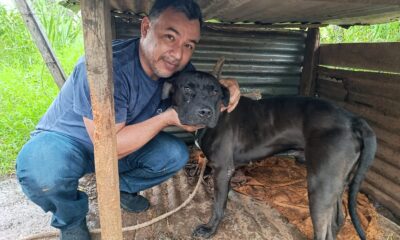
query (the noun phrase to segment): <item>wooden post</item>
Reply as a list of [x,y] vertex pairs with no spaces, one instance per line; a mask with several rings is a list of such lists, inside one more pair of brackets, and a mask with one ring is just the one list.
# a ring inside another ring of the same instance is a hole
[[304,56],[302,73],[299,92],[300,95],[309,96],[313,96],[315,92],[315,85],[316,73],[318,65],[319,53],[320,37],[319,32],[319,28],[311,28],[313,29],[308,29],[306,41],[305,56]]
[[82,0],[81,10],[83,26],[87,76],[89,83],[91,95],[91,100],[95,129],[93,142],[94,146],[96,177],[99,207],[101,234],[102,239],[113,240],[122,240],[122,230],[119,189],[118,164],[116,145],[115,116],[113,94],[112,61],[111,29],[109,4],[108,0]]
[[48,39],[46,35],[43,30],[43,29],[26,0],[15,0],[18,9],[24,21],[26,26],[30,32],[31,35],[43,58],[59,89],[62,87],[66,80],[65,74],[61,66],[52,49]]

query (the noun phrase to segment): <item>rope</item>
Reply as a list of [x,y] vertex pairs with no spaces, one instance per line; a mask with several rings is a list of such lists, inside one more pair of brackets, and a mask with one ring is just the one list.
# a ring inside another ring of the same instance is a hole
[[[137,230],[151,225],[159,221],[168,217],[177,212],[186,206],[193,198],[197,192],[202,181],[201,181],[203,177],[206,166],[207,160],[205,160],[202,166],[200,175],[195,187],[193,191],[189,196],[181,205],[174,209],[148,221],[132,226],[122,228],[122,233]],[[48,232],[31,235],[22,238],[21,240],[31,240],[47,238],[55,237],[59,236],[59,231],[55,231],[51,232]],[[94,229],[89,231],[91,232],[89,233],[95,234],[100,233],[102,229]]]

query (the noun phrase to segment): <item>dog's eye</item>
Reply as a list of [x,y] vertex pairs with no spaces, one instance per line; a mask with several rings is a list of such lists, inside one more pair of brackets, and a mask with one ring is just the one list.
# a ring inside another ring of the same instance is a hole
[[188,94],[192,93],[192,92],[191,88],[187,87],[185,87],[183,88],[184,92],[184,93],[188,93]]
[[215,96],[220,92],[216,89],[214,89],[211,93],[212,96]]

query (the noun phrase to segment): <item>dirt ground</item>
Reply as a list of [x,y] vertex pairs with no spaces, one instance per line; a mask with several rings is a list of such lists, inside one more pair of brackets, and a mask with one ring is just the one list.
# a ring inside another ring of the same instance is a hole
[[[264,204],[249,197],[231,191],[224,221],[214,239],[269,239],[273,240],[290,239],[296,240],[305,238],[295,227],[287,223],[285,219],[281,218],[277,211]],[[35,234],[46,232],[54,232],[55,228],[49,227],[51,215],[45,213],[38,207],[29,201],[23,194],[15,178],[8,178],[0,182],[0,203],[1,207],[0,214],[0,240],[16,240]],[[207,221],[211,213],[211,197],[203,186],[189,205],[177,213],[166,219],[149,227],[144,228],[137,231],[124,233],[124,239],[192,239],[191,234],[196,226]],[[131,226],[149,220],[176,207],[186,199],[194,187],[193,183],[188,182],[185,174],[182,171],[172,179],[161,185],[148,190],[143,193],[150,201],[152,206],[146,213],[133,214],[122,211],[123,226]],[[89,229],[94,229],[99,227],[98,211],[92,176],[89,176],[90,188],[85,190],[89,192],[90,208],[87,218]],[[100,239],[99,234],[92,234],[93,239]],[[56,237],[50,237],[38,239],[59,239]]]
[[[271,195],[273,199],[280,199],[281,193],[273,197],[274,191],[262,188],[263,184],[260,179],[253,180],[255,176],[245,176],[249,184],[241,183],[238,188],[243,194],[233,191],[229,192],[229,197],[226,214],[217,234],[211,239],[228,239],[232,240],[239,239],[257,239],[286,240],[309,239],[310,235],[301,228],[307,225],[301,223],[299,228],[299,221],[290,224],[291,217],[281,210],[285,202],[280,200],[280,207],[273,202],[266,202],[259,199],[262,194]],[[58,231],[50,226],[51,214],[45,213],[38,207],[29,201],[22,193],[19,185],[14,177],[0,179],[0,240],[9,240],[22,239],[33,234]],[[193,239],[190,234],[197,225],[207,222],[211,214],[212,196],[210,185],[203,184],[196,196],[189,205],[177,213],[162,221],[153,225],[136,231],[124,233],[124,239]],[[198,178],[187,176],[190,171],[186,170],[181,171],[167,182],[141,193],[151,201],[151,208],[144,213],[133,214],[122,211],[123,226],[131,226],[151,219],[179,206],[190,195]],[[99,220],[94,175],[88,175],[81,182],[82,188],[88,193],[90,202],[90,209],[87,217],[89,229],[99,228]],[[387,240],[400,240],[400,227],[380,214],[375,214],[375,223],[379,228],[379,235],[368,239]],[[276,170],[281,171],[288,168],[280,165]],[[249,166],[255,168],[251,172],[256,173],[260,166]],[[92,234],[93,239],[100,239],[99,234]],[[276,176],[277,171],[268,173],[268,175]],[[40,239],[59,239],[55,236]],[[257,196],[248,197],[249,193],[253,192]],[[304,205],[303,201],[296,200],[300,205]],[[296,184],[302,184],[295,179]],[[288,209],[294,209],[292,204]],[[296,207],[303,212],[302,208]]]

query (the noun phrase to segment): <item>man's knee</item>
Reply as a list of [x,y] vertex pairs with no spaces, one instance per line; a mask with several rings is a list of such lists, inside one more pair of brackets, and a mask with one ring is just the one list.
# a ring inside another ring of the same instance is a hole
[[189,154],[188,149],[185,143],[181,140],[177,139],[177,140],[174,144],[174,146],[170,151],[169,161],[172,167],[171,166],[171,171],[175,171],[174,172],[178,171],[184,167],[187,162],[189,158]]
[[57,140],[43,137],[39,138],[36,137],[30,140],[21,150],[17,157],[16,164],[16,172],[17,178],[24,192],[29,198],[33,200],[48,196],[57,194],[61,192],[66,192],[76,188],[80,177],[84,174],[85,166],[80,166],[79,162],[84,162],[76,160],[79,156],[67,153],[71,150],[70,152],[76,152],[68,146],[59,142],[57,146],[49,146],[49,143],[45,144],[48,140],[52,140],[53,144]]
[[155,173],[157,172],[168,173],[174,173],[178,171],[184,167],[187,162],[189,158],[189,154],[188,149],[185,143],[181,140],[175,137],[168,134],[163,134],[157,138],[158,145],[157,147],[158,157],[151,160],[147,166],[152,171]]
[[74,189],[76,190],[77,188],[79,177],[66,177],[64,172],[60,168],[56,169],[51,169],[47,166],[30,164],[26,164],[26,162],[33,159],[22,159],[21,160],[22,156],[18,156],[17,160],[16,171],[16,175],[19,182],[23,191],[32,201],[36,202],[41,201],[42,198],[46,198],[55,195]]

